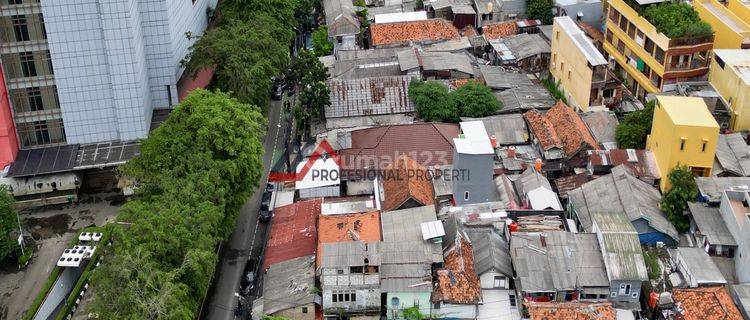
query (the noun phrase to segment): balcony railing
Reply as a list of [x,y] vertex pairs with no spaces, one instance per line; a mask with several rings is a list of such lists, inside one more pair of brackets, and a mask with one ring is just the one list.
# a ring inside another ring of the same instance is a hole
[[671,48],[679,46],[691,46],[709,43],[713,43],[714,35],[706,35],[708,36],[694,37],[690,37],[676,38],[670,39],[669,46]]
[[695,59],[688,63],[681,63],[673,66],[672,64],[667,64],[665,71],[669,72],[670,71],[686,71],[704,68],[708,68],[709,63],[709,59]]

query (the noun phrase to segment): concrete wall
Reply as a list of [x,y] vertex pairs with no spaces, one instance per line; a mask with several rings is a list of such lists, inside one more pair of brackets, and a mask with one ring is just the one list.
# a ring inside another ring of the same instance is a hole
[[712,28],[714,32],[714,40],[713,49],[740,49],[744,39],[750,37],[750,26],[743,21],[730,10],[721,3],[715,0],[696,0],[692,2],[694,9],[698,12],[700,19],[708,23]]
[[591,85],[593,77],[593,69],[589,66],[588,61],[584,53],[580,51],[578,47],[570,36],[565,31],[558,21],[564,18],[555,18],[551,43],[551,52],[552,58],[549,66],[549,70],[555,81],[559,81],[561,90],[563,90],[570,106],[580,111],[588,112],[591,92]]
[[[454,150],[454,160],[453,169],[464,173],[463,177],[459,177],[453,181],[453,194],[457,205],[487,202],[491,200],[494,192],[494,182],[492,181],[493,163],[493,155],[489,154],[480,155],[466,154],[460,154]],[[469,198],[465,201],[465,192],[469,192]]]
[[710,66],[709,80],[712,85],[725,101],[731,101],[729,108],[731,112],[730,129],[734,131],[750,130],[750,85],[747,84],[740,78],[731,65],[725,64],[723,68],[719,65],[716,55],[712,59]]
[[738,245],[738,247],[734,257],[735,263],[735,272],[738,282],[742,283],[750,281],[750,222],[746,219],[738,220],[733,212],[726,196],[722,196],[720,207],[721,214],[728,228]]
[[[639,301],[641,289],[641,281],[611,281],[610,286],[610,291],[609,300],[617,302],[626,302],[635,303]],[[628,294],[625,294],[625,289],[621,286],[625,286],[630,284],[630,289]]]
[[576,22],[578,17],[578,12],[582,12],[583,16],[582,21],[598,30],[601,30],[602,22],[602,2],[599,0],[586,0],[584,1],[570,3],[570,1],[556,1],[555,6],[558,10],[558,15],[567,15]]
[[504,290],[482,289],[483,304],[479,305],[477,319],[482,320],[516,320],[521,319],[520,311],[517,307],[518,301],[516,306],[511,306],[510,301],[510,294],[515,294],[514,290]]
[[505,277],[505,285],[501,289],[509,289],[512,278],[500,273],[491,271],[483,273],[480,277],[480,284],[481,288],[486,289],[496,289],[494,286],[494,277],[497,276]]
[[448,304],[440,304],[440,308],[433,308],[432,313],[439,316],[437,317],[456,319],[476,319],[478,315],[478,311],[479,305]]
[[287,319],[310,320],[316,320],[315,313],[315,305],[311,303],[306,305],[290,309],[287,309],[274,313],[273,316],[287,318]]
[[[425,314],[430,314],[432,311],[432,305],[430,300],[431,292],[387,292],[386,297],[387,319],[397,319],[402,317],[402,310],[410,308],[416,305],[419,306],[420,313]],[[395,305],[393,300],[394,298],[398,299],[398,305]]]

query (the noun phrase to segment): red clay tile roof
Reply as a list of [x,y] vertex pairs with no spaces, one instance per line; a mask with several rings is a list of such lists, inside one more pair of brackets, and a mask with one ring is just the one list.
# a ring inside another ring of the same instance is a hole
[[554,147],[563,148],[561,139],[557,135],[554,127],[544,114],[535,109],[533,109],[523,114],[524,119],[526,120],[532,133],[536,138],[544,151]]
[[267,269],[270,265],[303,256],[315,254],[317,230],[316,229],[316,220],[321,211],[321,207],[322,199],[315,199],[311,200],[301,201],[292,204],[276,208],[274,211],[273,221],[266,246],[265,255],[263,262],[263,270]]
[[425,167],[419,165],[412,159],[405,155],[401,155],[398,160],[385,170],[385,176],[383,180],[384,198],[382,207],[384,211],[391,211],[399,209],[410,198],[424,206],[434,204],[434,196],[432,182]]
[[385,170],[399,155],[408,154],[419,164],[425,167],[437,165],[451,165],[453,158],[453,139],[459,135],[459,128],[457,124],[437,123],[414,123],[416,124],[395,125],[383,126],[351,131],[352,147],[339,152],[342,168],[347,170],[368,168]]
[[449,21],[442,19],[427,19],[429,20],[389,23],[376,23],[371,25],[370,29],[373,46],[408,44],[410,42],[420,42],[437,41],[455,39],[459,39],[459,32]]
[[538,110],[531,110],[525,113],[524,117],[528,122],[532,132],[535,136],[544,150],[554,147],[562,147],[566,156],[571,156],[583,149],[590,149],[599,150],[598,144],[591,134],[580,116],[571,108],[561,101],[558,101],[557,104],[543,115]]
[[377,241],[381,241],[381,234],[380,215],[377,210],[372,212],[351,214],[335,215],[320,215],[318,221],[318,233],[316,267],[320,266],[322,256],[323,244],[327,243],[357,241],[361,240],[366,242]]
[[673,295],[676,305],[684,311],[676,316],[676,319],[683,320],[739,320],[743,319],[737,307],[734,303],[728,291],[725,287],[706,287],[708,288],[684,289],[673,289]]
[[461,304],[474,304],[482,301],[480,282],[474,268],[473,254],[471,244],[460,236],[459,236],[455,245],[445,254],[444,268],[437,271],[437,285],[433,293],[431,298],[433,302],[443,301],[442,302]]
[[610,303],[597,303],[575,302],[528,302],[528,312],[532,320],[616,320],[616,314]]
[[[653,154],[650,150],[637,149],[639,150],[627,149],[613,149],[609,150],[594,150],[588,151],[588,159],[594,168],[603,166],[614,167],[621,165],[628,167],[633,174],[639,178],[660,179],[660,173]],[[635,155],[635,159],[630,156],[629,151]]]
[[572,190],[576,189],[580,187],[584,184],[596,178],[592,176],[587,172],[586,173],[582,173],[555,179],[554,183],[557,188],[560,197],[565,199],[568,196],[567,193]]
[[486,25],[482,27],[482,33],[486,40],[492,40],[496,39],[505,38],[518,33],[518,28],[515,20],[511,20],[509,21],[501,22],[499,23]]

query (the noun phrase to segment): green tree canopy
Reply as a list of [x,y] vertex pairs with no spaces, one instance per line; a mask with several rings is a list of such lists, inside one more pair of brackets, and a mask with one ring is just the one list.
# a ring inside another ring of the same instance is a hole
[[475,81],[469,81],[469,82],[461,86],[451,93],[462,117],[483,117],[494,113],[499,110],[502,106],[501,102],[494,96],[491,89],[483,84]]
[[457,122],[459,119],[459,111],[451,96],[447,87],[436,81],[425,81],[427,82],[413,80],[410,84],[408,93],[409,97],[414,103],[418,112],[420,117],[427,121],[446,122]]
[[690,226],[688,218],[683,214],[687,209],[687,202],[691,201],[695,201],[698,195],[698,188],[693,175],[688,166],[678,165],[669,173],[668,177],[671,187],[663,197],[661,201],[661,210],[666,213],[668,218],[679,232],[684,232],[688,230]]
[[426,81],[413,80],[409,86],[409,97],[414,103],[418,112],[420,117],[427,121],[446,122],[458,122],[461,117],[482,117],[490,115],[502,108],[502,104],[492,93],[491,89],[480,83],[471,81],[461,86],[452,92],[444,85],[435,81]]
[[529,19],[540,19],[545,24],[552,24],[553,16],[552,10],[554,5],[553,0],[527,0],[527,15]]
[[646,139],[651,130],[655,101],[650,101],[645,104],[645,108],[639,111],[633,112],[625,116],[624,120],[617,127],[615,131],[615,138],[620,148],[625,149],[644,149],[646,144]]
[[312,38],[313,50],[316,56],[323,56],[330,55],[333,51],[333,44],[329,41],[328,36],[328,31],[327,26],[324,25],[319,27],[316,31],[312,33]]
[[707,36],[713,33],[711,26],[707,23],[701,20],[697,12],[693,7],[686,3],[680,2],[666,2],[664,3],[648,6],[645,10],[643,14],[646,19],[656,27],[657,31],[663,33],[670,38],[688,37]]
[[10,193],[7,186],[3,185],[0,185],[0,261],[1,261],[15,253],[19,248],[17,241],[11,234],[17,229],[17,215],[15,207],[15,201],[13,197]]
[[260,179],[263,168],[262,158],[263,150],[262,137],[266,123],[258,108],[242,103],[225,93],[195,90],[175,108],[170,117],[141,144],[141,155],[124,166],[122,171],[137,181],[139,186],[137,198],[128,202],[121,210],[118,220],[131,223],[127,228],[113,228],[112,240],[116,243],[110,248],[102,266],[96,268],[92,277],[95,295],[91,307],[102,319],[192,319],[208,287],[218,259],[215,250],[216,244],[230,234],[238,211]]
[[215,68],[215,72],[219,89],[226,92],[231,92],[233,96],[243,102],[255,105],[265,110],[268,103],[268,96],[273,84],[271,78],[285,69],[289,62],[289,57],[286,43],[278,41],[278,36],[270,26],[275,23],[272,17],[260,14],[255,20],[246,22],[233,20],[217,28],[209,30],[191,47],[191,51],[183,61],[188,72],[195,72],[203,68]]

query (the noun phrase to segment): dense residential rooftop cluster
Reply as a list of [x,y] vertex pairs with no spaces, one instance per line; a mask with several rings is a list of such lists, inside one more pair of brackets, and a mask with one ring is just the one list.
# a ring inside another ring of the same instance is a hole
[[[744,132],[721,134],[719,129],[748,129],[723,117],[727,109],[740,110],[727,99],[740,88],[723,88],[722,79],[743,78],[741,56],[750,54],[737,44],[736,53],[716,55],[699,41],[692,48],[671,39],[711,35],[711,28],[695,10],[683,3],[637,2],[638,12],[618,0],[602,13],[601,2],[571,4],[557,0],[554,7],[579,17],[557,16],[550,27],[537,20],[524,20],[523,12],[504,15],[505,8],[471,1],[425,1],[425,16],[406,4],[367,4],[373,17],[365,38],[348,41],[333,35],[334,53],[322,58],[330,72],[331,105],[325,108],[325,125],[312,130],[309,150],[324,140],[330,142],[341,179],[330,185],[309,188],[310,175],[297,182],[297,201],[277,209],[265,255],[287,254],[289,259],[315,255],[318,261],[314,277],[320,282],[319,303],[301,303],[277,315],[301,315],[299,307],[314,308],[325,318],[375,316],[396,319],[411,313],[461,319],[633,319],[656,311],[666,319],[738,319],[747,312],[746,283],[750,278],[745,236],[749,180],[744,163],[750,149]],[[435,81],[451,93],[472,82],[486,87],[503,107],[482,117],[460,117],[459,124],[422,121],[423,106],[409,94],[415,82]],[[661,203],[672,186],[668,174],[679,165],[688,165],[694,176],[701,195],[685,206],[691,228],[676,227]],[[641,149],[620,148],[619,126],[629,113],[644,113],[645,104],[654,110]],[[342,205],[299,217],[304,223],[283,220],[284,212],[317,199]],[[280,251],[271,245],[289,237],[290,228],[304,239],[312,233],[318,248],[300,241]],[[731,64],[735,69],[707,80],[708,65],[725,69]],[[642,47],[648,55],[636,58],[622,49],[624,44]],[[676,86],[672,80],[677,75],[703,81]],[[255,310],[272,314],[262,296]],[[374,178],[352,172],[378,171]],[[358,206],[364,196],[372,205]],[[599,19],[585,16],[599,10]]]

